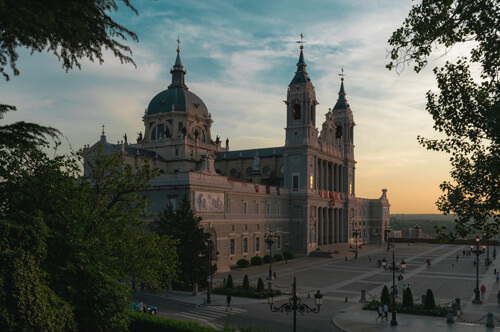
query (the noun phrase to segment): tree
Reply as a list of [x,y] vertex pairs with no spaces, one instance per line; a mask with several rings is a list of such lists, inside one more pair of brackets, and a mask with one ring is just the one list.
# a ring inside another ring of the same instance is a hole
[[385,285],[382,291],[381,296],[381,300],[380,300],[382,305],[386,304],[390,304],[390,298],[389,291],[386,285]]
[[431,289],[428,289],[426,293],[425,301],[424,304],[424,308],[427,309],[434,309],[436,305],[434,295]]
[[258,280],[257,287],[257,291],[263,291],[265,287],[264,283],[262,278],[259,278]]
[[234,289],[235,285],[234,284],[233,278],[231,274],[229,274],[227,278],[226,288],[233,289]]
[[[497,232],[500,221],[500,152],[500,83],[498,74],[500,67],[500,43],[498,37],[500,33],[500,8],[497,0],[472,1],[462,0],[424,0],[412,8],[402,27],[396,30],[389,39],[389,44],[393,47],[390,53],[391,61],[386,67],[399,70],[414,61],[414,70],[418,72],[427,65],[429,56],[440,47],[444,47],[446,52],[455,45],[465,44],[470,45],[469,57],[462,56],[454,63],[448,61],[443,67],[434,69],[440,93],[429,91],[427,95],[427,110],[432,116],[435,122],[434,129],[445,134],[447,139],[428,139],[418,136],[419,143],[428,149],[450,154],[452,181],[443,182],[440,187],[443,192],[437,203],[439,210],[446,214],[457,213],[456,234],[463,236],[485,227]],[[471,72],[471,66],[481,71],[477,78]]]
[[100,149],[86,166],[91,170],[90,176],[77,176],[80,169],[79,156],[57,156],[50,159],[43,150],[49,146],[21,148],[3,145],[0,149],[0,199],[3,203],[0,207],[0,282],[1,287],[0,314],[0,329],[25,331],[70,330],[94,331],[123,330],[127,329],[129,292],[126,285],[131,273],[144,273],[150,282],[160,284],[159,275],[175,276],[177,263],[172,241],[161,240],[154,234],[150,233],[144,220],[147,201],[138,195],[136,191],[148,187],[148,181],[157,174],[148,165],[135,173],[130,166],[125,166],[121,155],[105,155]]
[[246,273],[243,280],[242,287],[243,289],[248,290],[250,289],[250,285],[249,278],[247,274]]
[[414,305],[413,295],[410,287],[407,287],[403,295],[403,304],[402,302],[403,307],[410,307]]
[[205,232],[201,224],[202,217],[197,217],[192,209],[186,194],[175,212],[170,204],[162,213],[161,212],[151,226],[153,231],[162,236],[169,235],[178,240],[177,252],[180,263],[180,268],[179,281],[184,284],[187,280],[190,284],[207,284],[208,264],[211,264],[211,273],[216,272],[216,266],[209,261],[210,257],[214,259],[214,246],[211,246],[213,251],[211,255],[208,254],[209,248],[208,243],[210,239],[210,234]]

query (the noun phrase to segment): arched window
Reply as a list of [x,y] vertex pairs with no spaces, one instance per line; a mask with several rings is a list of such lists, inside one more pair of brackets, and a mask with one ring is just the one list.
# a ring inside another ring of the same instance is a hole
[[301,116],[301,109],[300,104],[296,103],[298,104],[294,104],[293,109],[293,119],[296,120],[300,120]]
[[310,110],[310,121],[313,125],[315,122],[315,106],[313,105],[311,105]]
[[183,124],[184,123],[180,122],[178,124],[178,132],[181,133],[183,128]]

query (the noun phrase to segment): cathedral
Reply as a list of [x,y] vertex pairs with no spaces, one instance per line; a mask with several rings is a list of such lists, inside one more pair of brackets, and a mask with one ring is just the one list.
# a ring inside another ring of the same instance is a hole
[[[356,198],[355,184],[354,131],[355,124],[352,111],[347,101],[343,76],[341,80],[337,103],[326,113],[319,131],[316,125],[316,98],[315,89],[307,72],[302,43],[297,68],[287,89],[285,141],[283,146],[242,150],[230,150],[228,138],[223,142],[218,135],[214,138],[211,132],[212,116],[202,99],[190,91],[185,81],[186,74],[178,47],[175,63],[171,70],[171,83],[168,88],[152,98],[143,115],[144,133],[140,132],[135,144],[125,140],[114,144],[107,141],[104,128],[99,142],[84,147],[84,158],[91,158],[93,150],[100,146],[108,153],[118,152],[133,168],[140,168],[146,160],[159,169],[160,175],[152,181],[152,188],[141,193],[153,202],[149,212],[156,214],[170,204],[175,208],[186,194],[189,198],[193,209],[202,220],[202,225],[211,236],[218,259],[218,271],[226,271],[240,259],[290,251],[297,255],[307,255],[314,251],[327,250],[329,245],[337,243],[361,244],[386,242],[389,225],[389,203],[384,188],[379,199]],[[265,237],[272,233],[274,244],[266,244]]]

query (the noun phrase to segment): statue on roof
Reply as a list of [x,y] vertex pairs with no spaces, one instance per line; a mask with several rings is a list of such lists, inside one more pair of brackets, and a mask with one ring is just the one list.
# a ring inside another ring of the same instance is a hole
[[125,145],[128,145],[127,139],[127,135],[125,132],[124,137],[123,135]]
[[143,139],[142,132],[139,132],[138,135],[137,139],[137,143],[141,143]]

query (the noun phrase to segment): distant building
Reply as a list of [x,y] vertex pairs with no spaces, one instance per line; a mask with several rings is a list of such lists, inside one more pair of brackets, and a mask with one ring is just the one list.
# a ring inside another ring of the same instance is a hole
[[383,234],[389,223],[389,202],[384,188],[379,199],[358,198],[355,194],[354,123],[353,114],[347,101],[342,77],[338,99],[333,108],[326,113],[320,129],[316,128],[316,101],[315,89],[308,75],[302,45],[297,68],[287,90],[285,144],[277,147],[230,151],[229,139],[223,140],[211,133],[212,117],[203,101],[188,89],[184,79],[186,74],[178,50],[175,64],[171,70],[172,78],[168,88],[154,96],[143,114],[144,134],[139,133],[136,143],[125,142],[109,143],[103,130],[100,140],[92,146],[85,146],[84,153],[87,162],[99,145],[109,152],[120,152],[125,161],[137,169],[147,160],[160,170],[160,176],[152,181],[153,188],[142,193],[153,201],[152,212],[161,212],[169,203],[176,207],[184,195],[188,196],[197,215],[203,218],[202,225],[209,232],[219,254],[219,271],[226,271],[240,259],[266,255],[270,252],[264,241],[266,233],[272,231],[277,237],[271,253],[283,252],[287,243],[289,251],[304,255],[314,250],[336,243],[354,243],[353,229],[359,229],[358,243],[384,243]]

